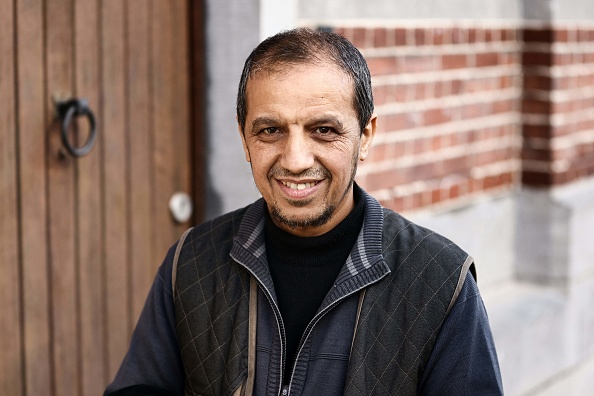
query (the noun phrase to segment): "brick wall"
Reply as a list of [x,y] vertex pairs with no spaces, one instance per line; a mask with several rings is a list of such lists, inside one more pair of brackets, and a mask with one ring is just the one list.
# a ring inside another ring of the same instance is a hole
[[[467,202],[479,196],[509,190],[521,184],[541,184],[564,183],[594,172],[593,104],[594,74],[592,69],[594,38],[593,30],[573,29],[528,28],[514,25],[443,25],[415,23],[408,25],[385,27],[336,26],[334,30],[351,40],[367,59],[372,73],[378,124],[378,131],[370,157],[359,167],[358,182],[384,205],[399,211],[409,211],[432,206],[449,206]],[[529,40],[525,45],[523,35]]]
[[522,61],[524,73],[524,87],[522,105],[523,119],[522,180],[524,184],[535,186],[549,186],[563,184],[594,174],[594,27],[587,28],[576,26],[527,26],[523,32],[524,44]]

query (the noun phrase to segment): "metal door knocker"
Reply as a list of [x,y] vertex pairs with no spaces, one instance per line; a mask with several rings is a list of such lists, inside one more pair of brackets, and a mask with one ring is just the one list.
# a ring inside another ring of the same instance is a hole
[[[56,102],[56,108],[58,115],[62,122],[61,129],[61,134],[62,144],[70,154],[76,157],[81,157],[89,153],[95,143],[96,137],[96,122],[93,114],[89,107],[87,100],[74,98],[69,100]],[[74,116],[79,117],[83,116],[87,118],[89,125],[89,133],[86,142],[81,146],[76,146],[71,143],[68,136],[68,131]]]

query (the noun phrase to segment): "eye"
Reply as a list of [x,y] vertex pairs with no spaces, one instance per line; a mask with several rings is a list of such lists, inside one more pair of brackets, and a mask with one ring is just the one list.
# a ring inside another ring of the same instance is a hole
[[318,126],[313,129],[312,134],[314,136],[318,138],[326,141],[330,140],[334,140],[338,135],[337,131],[333,127],[327,126]]
[[267,135],[272,135],[279,132],[279,129],[275,127],[268,127],[261,130],[260,133]]

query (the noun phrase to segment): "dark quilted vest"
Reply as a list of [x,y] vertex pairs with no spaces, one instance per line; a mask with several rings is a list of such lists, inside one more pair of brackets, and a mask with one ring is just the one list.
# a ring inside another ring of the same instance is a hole
[[232,260],[229,255],[244,209],[196,227],[187,236],[179,257],[175,285],[174,299],[178,336],[186,377],[186,394],[195,395],[230,395],[237,389],[247,374],[248,316],[248,303],[250,276],[245,270]]
[[[409,222],[393,212],[384,209],[383,257],[392,271],[389,275],[367,288],[355,337],[345,384],[344,395],[415,395],[424,365],[429,357],[459,281],[468,268],[464,265],[468,255],[447,239]],[[231,395],[247,377],[249,273],[228,256],[245,210],[241,210],[195,228],[188,236],[181,250],[177,272],[174,300],[175,304],[178,336],[186,375],[186,393],[197,395]]]
[[349,363],[344,395],[416,395],[417,384],[421,377],[422,370],[430,355],[460,278],[462,269],[468,255],[453,243],[437,234],[409,222],[400,216],[388,210],[384,210],[383,255],[391,270],[390,275],[367,289]]

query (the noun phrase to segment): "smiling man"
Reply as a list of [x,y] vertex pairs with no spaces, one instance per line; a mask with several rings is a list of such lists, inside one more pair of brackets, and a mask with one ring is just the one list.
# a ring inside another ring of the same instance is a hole
[[251,205],[188,230],[168,254],[157,275],[122,366],[106,394],[125,395],[502,395],[500,372],[488,321],[474,278],[473,259],[447,239],[412,223],[381,205],[354,183],[358,162],[367,159],[376,128],[369,70],[359,51],[345,39],[333,33],[297,29],[275,35],[261,43],[246,60],[237,96],[237,122],[245,153],[262,198]]

